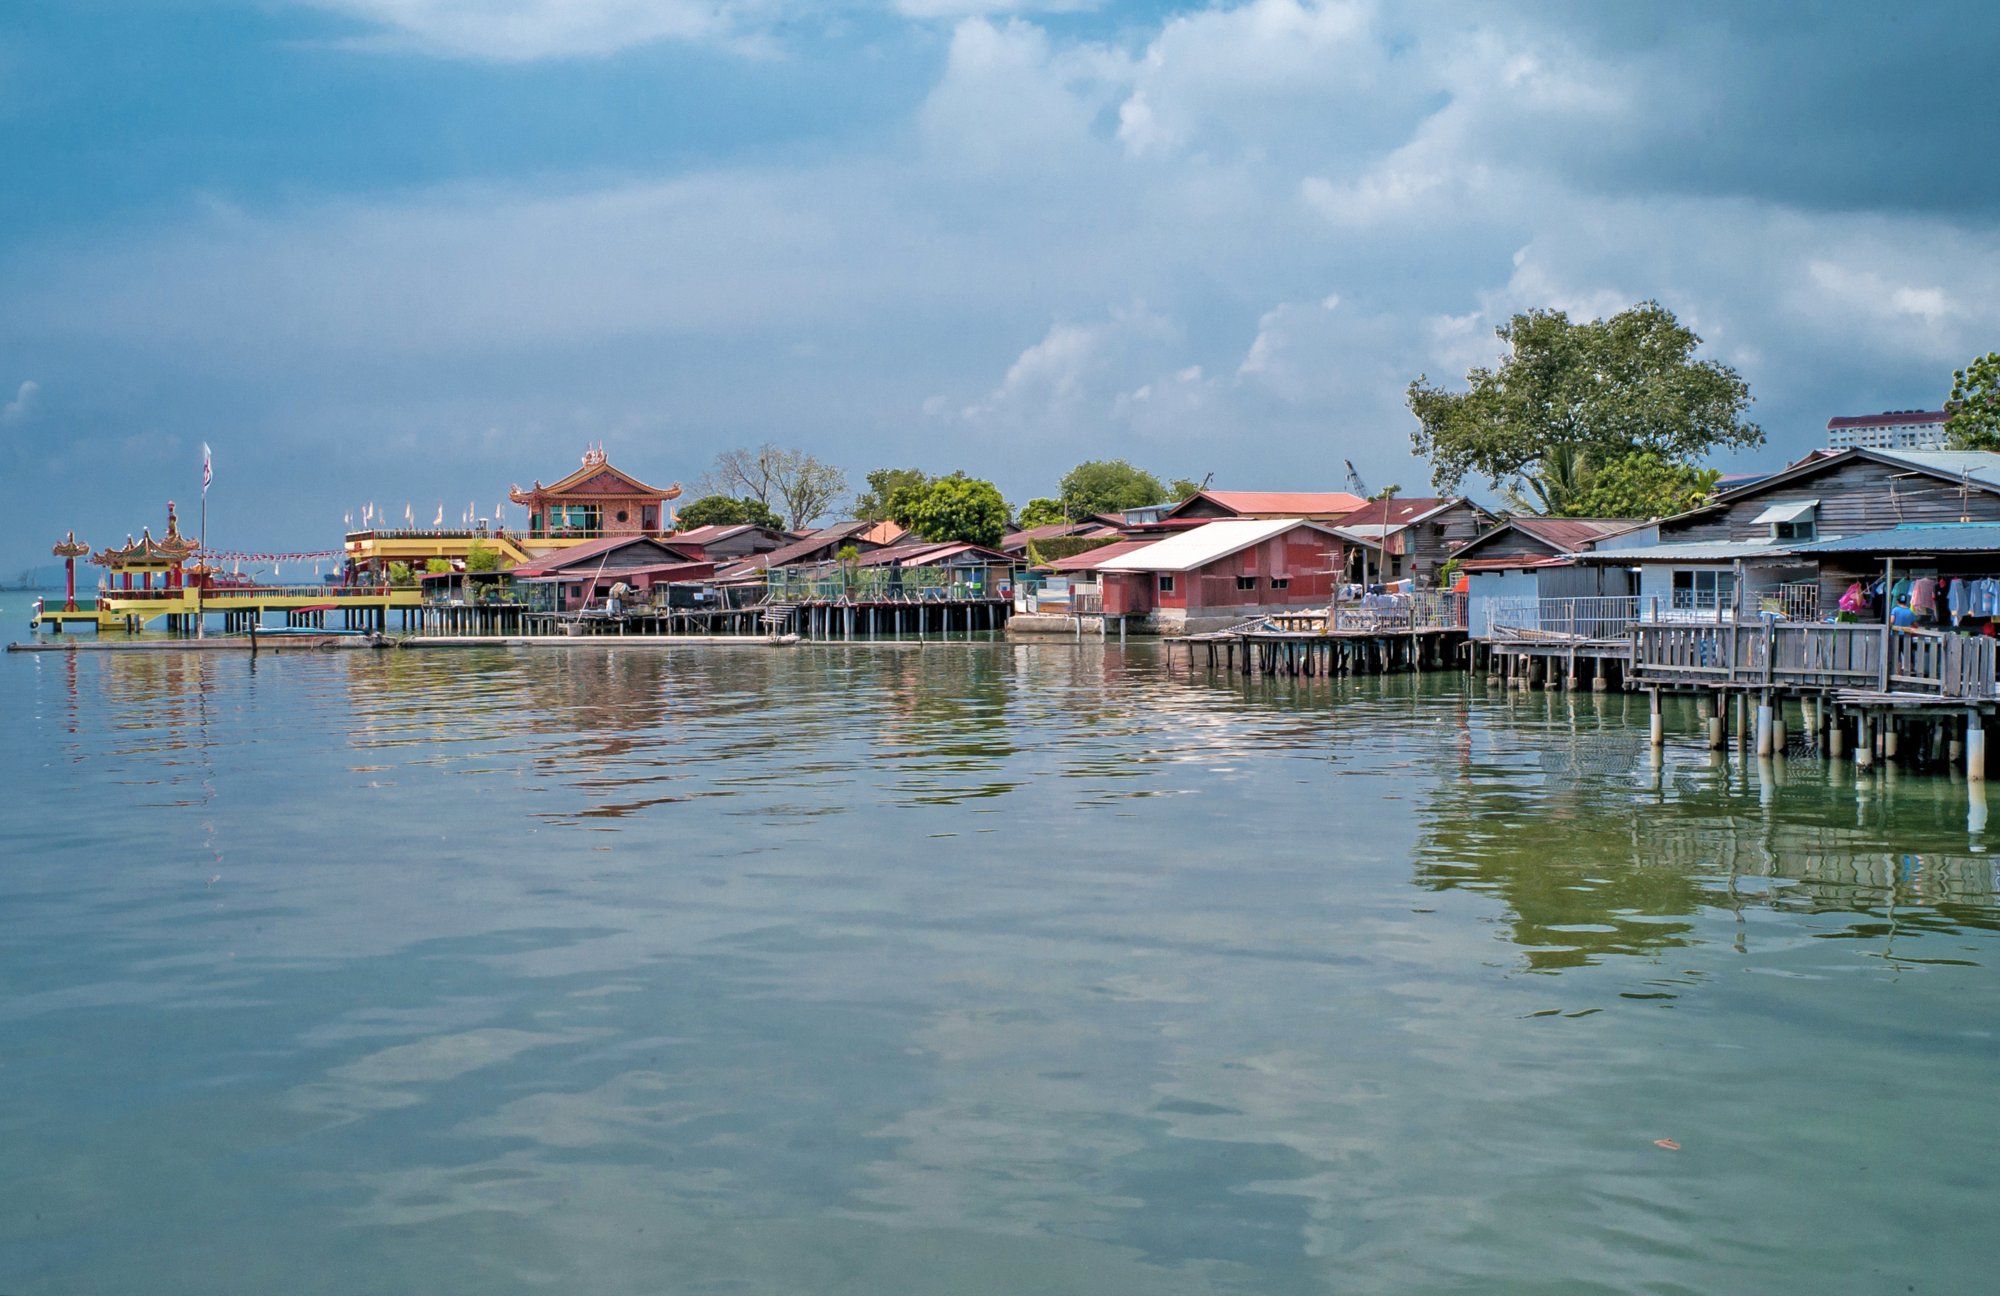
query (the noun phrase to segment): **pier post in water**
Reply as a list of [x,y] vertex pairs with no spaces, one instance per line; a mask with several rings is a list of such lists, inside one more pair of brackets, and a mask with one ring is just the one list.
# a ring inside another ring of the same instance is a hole
[[1718,751],[1725,749],[1728,723],[1727,714],[1728,701],[1725,694],[1717,692],[1709,721],[1709,750]]
[[1837,760],[1845,756],[1845,734],[1839,708],[1832,708],[1827,716],[1827,729],[1826,752],[1829,758]]
[[1986,777],[1986,754],[1985,737],[1982,718],[1977,709],[1968,709],[1966,723],[1966,775],[1968,782],[1984,782]]
[[1864,708],[1857,711],[1854,761],[1857,769],[1867,769],[1873,764],[1874,744],[1870,711]]
[[1662,706],[1662,693],[1659,687],[1649,690],[1650,710],[1650,744],[1655,750],[1664,747],[1664,736]]
[[1770,696],[1768,692],[1760,695],[1756,716],[1756,753],[1759,758],[1770,758],[1773,754],[1773,738],[1774,726],[1772,705]]
[[1782,756],[1787,746],[1788,738],[1784,696],[1782,692],[1773,694],[1772,705],[1772,740],[1774,756]]

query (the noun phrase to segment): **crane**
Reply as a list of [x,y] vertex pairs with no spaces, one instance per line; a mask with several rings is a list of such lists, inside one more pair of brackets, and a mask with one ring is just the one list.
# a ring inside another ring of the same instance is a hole
[[1348,492],[1364,499],[1368,498],[1368,491],[1364,483],[1351,459],[1343,459],[1346,469],[1346,476],[1345,485]]

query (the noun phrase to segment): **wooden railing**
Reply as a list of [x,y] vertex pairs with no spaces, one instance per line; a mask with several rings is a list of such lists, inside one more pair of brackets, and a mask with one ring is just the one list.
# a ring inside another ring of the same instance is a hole
[[1639,624],[1633,627],[1632,677],[1640,683],[1678,683],[1919,693],[1943,697],[1989,700],[2000,696],[1996,664],[2000,642],[1990,638],[1876,625],[1775,623],[1756,625]]

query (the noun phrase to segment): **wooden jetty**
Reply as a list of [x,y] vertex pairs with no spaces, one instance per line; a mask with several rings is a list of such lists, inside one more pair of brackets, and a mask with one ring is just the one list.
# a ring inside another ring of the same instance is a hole
[[1453,669],[1467,642],[1463,624],[1430,624],[1447,617],[1393,614],[1364,616],[1337,609],[1331,619],[1325,610],[1267,615],[1222,630],[1165,638],[1170,661],[1176,652],[1185,648],[1189,665],[1255,674],[1300,676],[1373,674]]

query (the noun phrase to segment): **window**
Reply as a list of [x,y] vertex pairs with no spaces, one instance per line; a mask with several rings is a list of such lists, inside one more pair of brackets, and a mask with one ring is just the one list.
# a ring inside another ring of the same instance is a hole
[[1734,577],[1730,571],[1698,570],[1682,570],[1673,572],[1672,604],[1675,609],[1690,609],[1711,610],[1728,607],[1733,603]]
[[1236,579],[1236,590],[1241,591],[1254,591],[1257,587],[1257,578],[1253,575],[1239,575]]
[[1808,541],[1816,539],[1816,520],[1810,516],[1799,521],[1773,523],[1773,538],[1782,541]]
[[1158,588],[1160,593],[1173,593],[1175,588],[1174,576],[1169,574],[1163,574],[1158,577]]
[[1290,582],[1289,577],[1272,577],[1270,580],[1270,588],[1275,591],[1288,589]]

